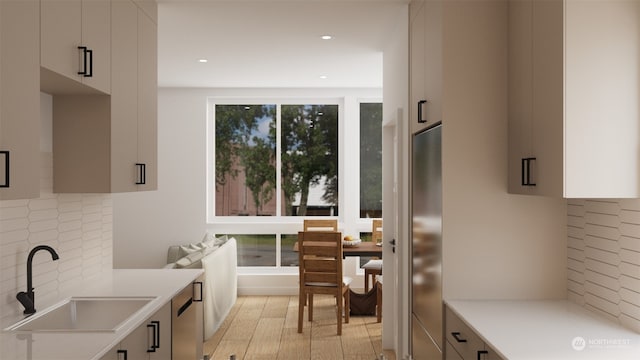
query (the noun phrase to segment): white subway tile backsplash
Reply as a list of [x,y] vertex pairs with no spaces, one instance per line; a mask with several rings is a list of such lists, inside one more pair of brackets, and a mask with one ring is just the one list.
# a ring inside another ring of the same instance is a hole
[[620,285],[617,278],[600,273],[589,270],[586,270],[584,274],[585,276],[585,283],[588,282],[593,284],[597,284],[600,286],[605,287],[616,290],[616,291],[620,289]]
[[100,276],[101,272],[112,269],[112,205],[111,196],[107,194],[52,194],[52,154],[43,154],[41,189],[41,196],[37,199],[0,201],[0,320],[21,314],[23,309],[15,298],[15,293],[26,290],[26,263],[28,252],[37,245],[46,244],[54,248],[60,256],[59,261],[53,261],[48,253],[40,252],[34,257],[33,276],[33,283],[38,299],[45,299],[74,286],[80,281]]
[[568,201],[567,225],[568,237],[568,279],[567,286],[569,299],[591,310],[599,313],[635,331],[640,333],[640,199],[608,200],[572,199]]
[[640,239],[632,237],[625,236],[621,236],[620,242],[620,246],[622,249],[626,249],[634,251],[640,253]]
[[585,235],[584,240],[585,246],[594,249],[598,249],[609,252],[614,253],[618,253],[620,250],[620,245],[618,241],[602,238],[597,237],[590,235]]
[[28,240],[29,236],[29,231],[25,229],[24,230],[8,231],[5,234],[3,231],[0,241],[0,246],[3,245],[7,245]]
[[640,305],[636,305],[640,303],[640,292],[633,291],[625,288],[620,289],[620,297],[622,302],[626,302],[634,306],[639,307],[640,307]]
[[0,208],[0,220],[18,219],[27,218],[29,213],[29,210],[27,206],[21,206],[19,207],[8,207]]
[[[594,237],[607,239],[612,240],[617,240],[621,234],[619,229],[616,227],[608,226],[604,226],[600,224],[592,223],[585,223],[584,227],[585,235],[589,235]],[[605,219],[599,218],[603,221]]]

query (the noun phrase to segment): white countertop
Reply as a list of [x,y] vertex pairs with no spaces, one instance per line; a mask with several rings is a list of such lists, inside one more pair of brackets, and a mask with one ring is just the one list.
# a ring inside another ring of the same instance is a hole
[[[113,270],[99,279],[77,290],[71,290],[67,293],[58,295],[58,302],[73,296],[80,297],[105,297],[124,296],[158,297],[142,310],[133,315],[116,332],[22,332],[0,331],[0,359],[15,360],[87,360],[98,359],[117,344],[147,319],[166,304],[183,289],[203,273],[201,269],[182,269],[178,270],[170,269],[136,269],[134,270]],[[39,306],[38,311],[45,311],[45,307]]]
[[601,359],[611,360],[640,359],[640,335],[609,320],[566,300],[518,301],[489,300],[485,301],[471,300],[446,301],[447,305],[488,344],[505,359],[514,360],[546,360]]

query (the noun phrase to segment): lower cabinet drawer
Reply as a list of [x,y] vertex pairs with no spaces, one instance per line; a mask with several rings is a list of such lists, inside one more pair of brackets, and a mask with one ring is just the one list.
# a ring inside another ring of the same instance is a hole
[[478,359],[478,351],[484,351],[485,344],[476,333],[471,330],[462,320],[447,307],[445,318],[446,339],[463,359]]
[[505,360],[496,353],[497,352],[488,345],[461,319],[448,307],[446,307],[445,316],[446,346],[445,353],[445,360]]

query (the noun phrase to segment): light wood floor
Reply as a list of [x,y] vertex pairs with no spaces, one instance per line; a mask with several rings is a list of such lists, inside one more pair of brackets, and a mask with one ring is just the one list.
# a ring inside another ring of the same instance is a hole
[[[247,296],[239,297],[230,314],[221,327],[211,339],[204,344],[204,352],[216,360],[228,360],[231,354],[235,354],[237,360],[248,359],[268,360],[285,359],[297,360],[336,359],[361,360],[375,360],[379,354],[383,353],[381,346],[381,324],[376,322],[375,316],[352,316],[349,324],[343,324],[342,336],[336,335],[335,301],[332,296],[314,295],[314,322],[308,322],[306,310],[302,335],[297,332],[298,296]],[[386,359],[395,360],[393,351],[384,351]]]

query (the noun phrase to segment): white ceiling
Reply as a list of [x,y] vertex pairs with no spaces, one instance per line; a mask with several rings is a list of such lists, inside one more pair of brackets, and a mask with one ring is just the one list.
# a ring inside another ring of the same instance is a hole
[[[382,49],[398,24],[398,19],[406,13],[407,0],[348,0],[344,1],[316,0],[262,1],[186,0],[159,0],[158,41],[159,87],[338,87],[382,87]],[[320,35],[332,34],[333,40],[321,40]],[[209,59],[207,63],[198,63],[201,58]]]

